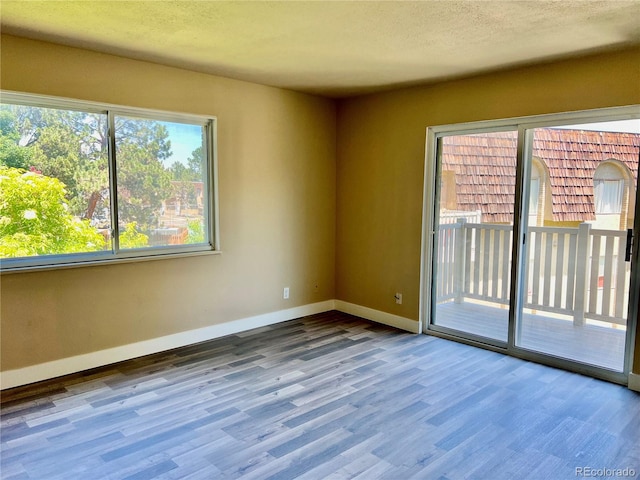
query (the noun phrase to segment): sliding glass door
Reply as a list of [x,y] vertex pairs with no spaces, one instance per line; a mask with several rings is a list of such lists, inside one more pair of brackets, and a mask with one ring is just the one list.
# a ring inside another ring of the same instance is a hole
[[517,150],[517,130],[442,136],[438,141],[438,193],[436,203],[434,264],[433,269],[434,326],[453,333],[459,332],[491,343],[507,341],[509,319],[511,266]]
[[640,153],[640,119],[640,108],[604,113],[600,122],[597,113],[572,123],[578,114],[478,124],[469,128],[443,127],[441,131],[431,131],[428,145],[433,173],[425,195],[425,208],[434,209],[426,238],[430,241],[425,289],[426,329],[434,333],[492,346],[512,354],[621,381],[628,370],[631,320],[637,321],[638,275],[631,265]]
[[530,129],[527,133],[531,140],[525,159],[538,179],[537,189],[529,192],[530,201],[525,205],[528,209],[522,275],[524,280],[517,325],[516,345],[525,349],[621,372],[624,368],[626,331],[627,332],[631,274],[631,245],[635,208],[640,140],[639,122],[600,122],[587,124]]

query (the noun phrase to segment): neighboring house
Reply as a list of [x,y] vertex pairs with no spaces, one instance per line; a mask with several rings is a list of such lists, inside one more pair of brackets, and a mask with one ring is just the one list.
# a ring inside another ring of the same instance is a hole
[[[596,228],[625,229],[633,224],[633,216],[640,149],[640,134],[563,129],[541,128],[535,130],[531,176],[531,191],[529,207],[529,225],[576,226],[582,222],[591,222]],[[500,133],[467,135],[444,137],[441,164],[441,205],[445,210],[468,211],[481,211],[482,223],[512,223],[515,184],[516,138],[515,132]]]

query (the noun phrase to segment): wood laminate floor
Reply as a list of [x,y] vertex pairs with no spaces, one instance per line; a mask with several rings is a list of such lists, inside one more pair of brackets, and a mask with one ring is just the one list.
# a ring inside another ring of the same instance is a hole
[[408,334],[334,311],[251,331],[65,378],[63,384],[50,383],[2,392],[1,479],[75,480],[112,479],[379,479],[576,479],[576,467],[633,469],[640,476],[640,396],[627,388],[435,337]]

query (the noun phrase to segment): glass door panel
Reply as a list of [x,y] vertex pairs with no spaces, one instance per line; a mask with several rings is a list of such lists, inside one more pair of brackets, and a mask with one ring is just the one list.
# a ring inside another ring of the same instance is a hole
[[517,130],[445,136],[439,138],[437,147],[438,181],[436,213],[434,221],[434,243],[432,287],[433,308],[431,318],[432,326],[468,336],[507,342],[510,301],[510,287],[517,149]]
[[637,120],[538,129],[528,131],[532,138],[528,161],[531,167],[529,201],[525,203],[524,225],[526,232],[522,266],[523,290],[520,294],[521,303],[517,318],[515,341],[517,347],[616,371],[623,372],[624,364],[630,278],[630,262],[625,258],[628,232],[633,227],[640,141]]

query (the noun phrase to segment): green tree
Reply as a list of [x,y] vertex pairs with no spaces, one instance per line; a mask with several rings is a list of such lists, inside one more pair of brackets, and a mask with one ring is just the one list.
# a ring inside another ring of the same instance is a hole
[[[66,187],[66,201],[72,214],[107,227],[108,219],[100,217],[109,207],[109,185],[107,121],[106,115],[44,108],[10,105],[3,105],[0,109],[0,164],[25,169],[32,168],[48,176],[58,178]],[[167,127],[156,121],[116,116],[115,122],[118,169],[119,214],[122,225],[136,221],[141,229],[148,229],[156,224],[158,211],[163,200],[172,195],[171,174],[162,163],[172,154]]]
[[189,168],[179,161],[175,161],[169,168],[172,176],[172,180],[177,181],[192,181],[191,174]]
[[132,222],[127,224],[124,230],[125,231],[121,231],[119,239],[119,245],[121,249],[126,249],[139,248],[143,247],[148,246],[148,236],[138,231],[136,222]]
[[137,120],[124,120],[116,130],[119,134],[117,138],[116,147],[118,162],[119,208],[120,221],[126,223],[137,222],[143,230],[148,229],[157,222],[157,215],[160,209],[162,201],[170,197],[172,192],[171,181],[171,174],[164,166],[163,161],[171,155],[171,147],[166,127],[156,122],[136,119]]
[[202,146],[199,146],[192,152],[190,157],[187,159],[187,163],[191,171],[197,173],[197,177],[196,180],[202,180],[204,173],[204,158]]
[[174,181],[203,181],[204,173],[204,163],[203,150],[201,146],[198,146],[191,154],[187,161],[186,165],[181,162],[177,161],[171,165],[170,170]]
[[18,168],[27,169],[31,166],[31,150],[20,145],[21,136],[17,128],[17,119],[15,113],[4,108],[0,110],[0,165]]
[[105,246],[105,239],[88,221],[79,219],[71,214],[65,201],[66,193],[63,183],[55,178],[6,166],[0,166],[0,258],[55,254],[72,253],[103,250]]
[[32,146],[32,165],[45,175],[59,179],[65,185],[68,195],[68,201],[72,213],[86,219],[92,219],[101,201],[103,208],[108,208],[107,195],[109,180],[107,157],[107,152],[101,150],[87,125],[77,122],[81,125],[80,129],[75,129],[70,118],[79,114],[63,112],[66,114],[52,120],[39,134],[38,139]]
[[4,165],[22,168],[30,168],[40,172],[47,176],[58,178],[65,186],[69,208],[73,214],[91,220],[100,200],[103,208],[108,208],[108,183],[109,179],[107,157],[106,120],[104,115],[43,108],[9,105],[3,105],[0,114],[12,119],[0,135],[0,158],[12,151],[8,146],[8,140],[12,140],[15,148],[27,155],[27,161],[20,164],[16,162],[2,161]]
[[188,229],[187,243],[190,244],[205,243],[205,233],[204,226],[202,221],[198,219],[195,219],[187,221]]
[[203,182],[204,165],[203,152],[201,145],[191,153],[186,164],[178,161],[174,162],[169,169],[172,175],[174,182],[172,186],[173,190],[173,196],[180,201],[183,206],[192,206],[197,203],[196,194],[196,189],[193,182]]

